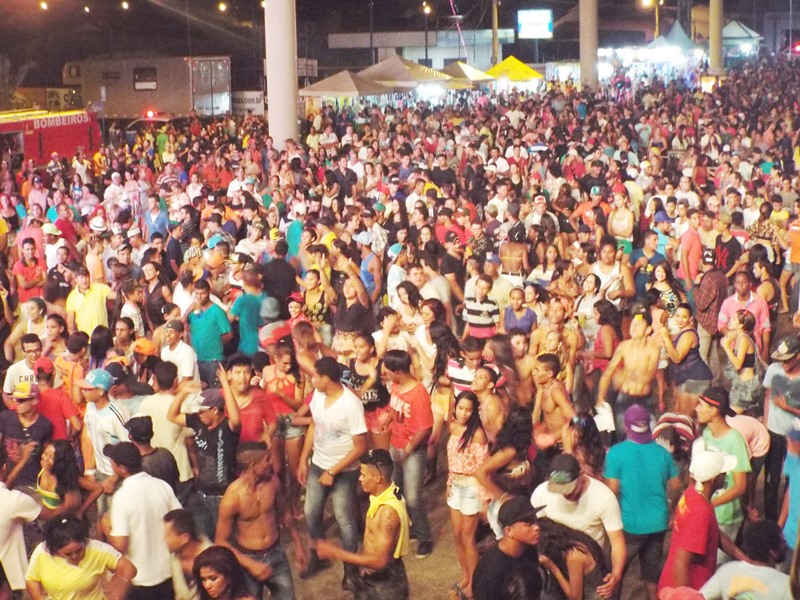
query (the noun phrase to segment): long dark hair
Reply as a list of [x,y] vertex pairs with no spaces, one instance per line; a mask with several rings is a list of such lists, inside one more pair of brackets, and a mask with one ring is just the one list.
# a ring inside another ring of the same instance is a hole
[[448,361],[452,358],[459,356],[461,349],[460,343],[451,330],[444,322],[435,321],[430,324],[430,337],[436,348],[436,354],[434,360],[434,366],[432,371],[431,391],[435,390],[438,383],[439,378],[445,375],[447,368]]
[[522,407],[514,407],[506,418],[502,427],[497,436],[491,454],[495,454],[501,450],[509,447],[515,450],[517,459],[521,460],[526,457],[529,448],[532,442],[533,430],[532,416],[530,411]]
[[92,332],[90,342],[90,355],[91,363],[93,368],[101,368],[105,361],[108,352],[114,345],[113,334],[109,328],[98,324]]
[[601,549],[597,542],[584,532],[575,530],[546,518],[541,518],[538,522],[541,530],[538,548],[539,553],[551,559],[564,575],[568,574],[566,562],[566,557],[569,552],[576,549],[592,556],[597,563],[597,567],[604,576],[608,571],[605,558]]
[[599,313],[598,325],[608,325],[613,328],[619,340],[623,339],[621,327],[621,314],[611,301],[604,299],[600,299],[594,305],[594,309]]
[[54,453],[52,472],[56,479],[56,484],[55,493],[63,499],[67,492],[79,490],[79,471],[73,448],[66,440],[52,440],[45,443],[53,447]]
[[675,276],[671,267],[668,262],[664,260],[661,260],[653,265],[653,269],[650,276],[649,281],[651,284],[656,282],[655,272],[658,267],[663,268],[665,272],[665,282],[669,285],[671,290],[678,296],[684,293],[683,285],[680,282]]
[[416,286],[412,283],[408,281],[404,281],[397,285],[397,292],[402,289],[406,291],[408,297],[409,305],[418,311],[423,300]]
[[458,447],[459,452],[466,451],[470,445],[474,437],[476,432],[482,425],[479,412],[479,400],[473,391],[464,391],[456,397],[453,409],[453,415],[455,418],[455,411],[458,404],[462,399],[471,402],[473,411],[459,440]]
[[228,585],[227,594],[234,600],[248,595],[245,579],[245,573],[232,551],[222,546],[211,546],[199,554],[195,560],[193,568],[193,575],[196,582],[198,592],[201,600],[211,600],[211,596],[206,591],[201,582],[200,571],[204,568],[210,568],[224,577]]

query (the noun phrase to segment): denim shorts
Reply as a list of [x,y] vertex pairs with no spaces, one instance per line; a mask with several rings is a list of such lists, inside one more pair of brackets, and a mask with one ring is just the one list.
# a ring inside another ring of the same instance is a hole
[[484,503],[481,497],[481,489],[475,477],[453,474],[449,492],[447,498],[447,504],[451,509],[456,510],[466,516],[472,516],[477,514],[482,511],[484,507]]
[[678,386],[679,390],[684,393],[698,395],[704,393],[711,385],[711,380],[700,380],[688,379]]
[[288,414],[277,415],[277,427],[275,435],[283,439],[292,439],[301,437],[306,433],[306,428],[292,425],[291,421],[296,413],[292,413]]

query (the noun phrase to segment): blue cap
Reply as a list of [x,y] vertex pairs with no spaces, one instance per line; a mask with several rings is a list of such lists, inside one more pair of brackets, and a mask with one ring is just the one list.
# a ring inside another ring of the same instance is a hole
[[101,389],[106,392],[109,391],[113,384],[113,377],[109,372],[103,369],[94,369],[88,373],[84,380],[78,382],[79,387],[83,389]]

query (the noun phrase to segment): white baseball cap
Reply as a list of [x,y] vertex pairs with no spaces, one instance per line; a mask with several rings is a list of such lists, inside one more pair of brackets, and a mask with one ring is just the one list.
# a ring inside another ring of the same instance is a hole
[[722,473],[727,473],[733,470],[737,465],[737,459],[734,455],[725,454],[719,451],[706,449],[702,450],[697,449],[693,453],[689,468],[689,472],[694,479],[701,484],[712,480]]

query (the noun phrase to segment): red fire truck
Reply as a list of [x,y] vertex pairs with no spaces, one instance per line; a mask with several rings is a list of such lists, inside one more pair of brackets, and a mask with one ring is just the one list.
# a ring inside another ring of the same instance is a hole
[[0,112],[0,157],[8,161],[13,169],[18,169],[24,160],[32,158],[39,164],[48,162],[52,152],[58,152],[61,158],[71,158],[79,146],[83,147],[87,155],[91,156],[101,144],[101,131],[97,121],[96,113],[84,110],[77,110],[61,112],[52,112],[44,110],[25,110],[23,111]]

